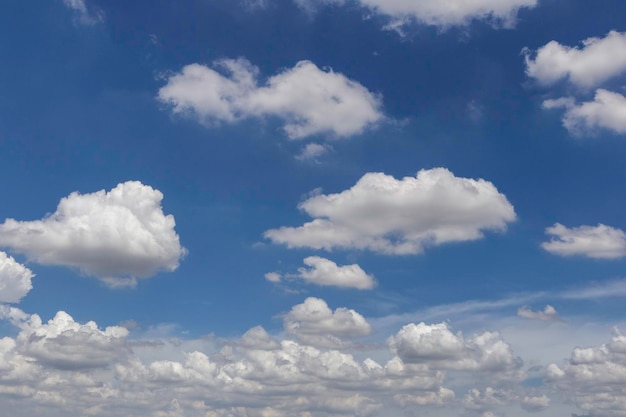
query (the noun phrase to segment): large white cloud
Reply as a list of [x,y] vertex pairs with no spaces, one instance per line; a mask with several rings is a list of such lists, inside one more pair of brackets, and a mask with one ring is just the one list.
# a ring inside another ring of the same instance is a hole
[[301,304],[295,305],[284,317],[284,328],[290,334],[298,336],[301,340],[314,345],[331,346],[342,346],[341,339],[368,335],[371,331],[371,326],[362,315],[354,310],[342,307],[332,311],[324,300],[310,296]]
[[590,88],[599,85],[609,79],[626,72],[626,33],[611,31],[603,38],[594,37],[583,40],[583,48],[564,46],[554,40],[538,49],[531,57],[531,51],[525,50],[526,71],[527,75],[546,85],[552,84],[560,80],[565,79],[577,86],[584,88]]
[[305,247],[330,250],[338,248],[368,249],[377,252],[391,254],[413,254],[422,252],[424,246],[480,239],[483,235],[483,230],[505,230],[508,222],[514,221],[516,217],[513,207],[491,182],[458,177],[443,167],[419,171],[415,177],[408,177],[398,180],[382,173],[367,173],[353,187],[338,194],[322,194],[314,196],[301,203],[298,207],[315,219],[299,227],[283,227],[266,231],[264,236],[274,242],[285,244],[289,247]]
[[388,344],[391,350],[407,363],[426,363],[430,366],[446,369],[462,369],[494,371],[503,371],[514,375],[520,370],[522,363],[520,359],[513,356],[510,345],[506,343],[498,333],[486,332],[466,339],[459,333],[453,334],[447,324],[443,323],[429,325],[422,322],[418,324],[412,323],[406,325],[395,335],[388,339]]
[[214,69],[198,64],[186,65],[180,73],[169,76],[166,85],[159,90],[158,100],[171,106],[174,113],[191,115],[204,124],[211,125],[222,122],[232,122],[246,118],[273,116],[283,120],[285,133],[291,138],[299,138],[319,134],[330,134],[335,137],[346,137],[361,133],[367,128],[381,121],[384,117],[380,109],[382,100],[359,83],[331,70],[321,70],[311,61],[300,61],[295,66],[269,78],[263,86],[258,83],[258,69],[245,59],[225,59],[216,62]]
[[620,258],[626,256],[626,235],[622,230],[601,224],[594,226],[583,226],[572,228],[568,228],[558,223],[546,229],[546,233],[554,237],[550,241],[542,243],[543,249],[555,254],[563,256],[572,256],[576,255],[590,257],[588,258],[609,259]]
[[[374,11],[400,20],[408,17],[413,18],[422,23],[442,27],[446,27],[458,25],[466,25],[474,20],[486,20],[498,26],[512,27],[515,22],[518,11],[523,8],[531,8],[537,5],[537,0],[407,0],[358,0],[359,4]],[[296,2],[306,7],[311,7],[318,3],[337,4],[344,4],[346,0],[296,0]]]
[[543,102],[543,107],[547,109],[564,108],[565,112],[562,119],[563,126],[573,135],[594,134],[600,129],[605,129],[620,134],[626,134],[626,98],[621,94],[602,89],[598,89],[595,93],[594,100],[581,103],[577,103],[574,98],[568,97],[556,99],[548,99]]
[[68,266],[79,268],[83,273],[100,278],[112,286],[134,285],[135,279],[152,276],[161,270],[174,271],[186,250],[180,246],[179,238],[174,229],[175,223],[174,217],[163,213],[161,205],[163,194],[159,191],[135,181],[120,184],[108,192],[103,190],[89,194],[73,193],[61,200],[55,212],[40,220],[32,221],[20,221],[8,219],[0,225],[0,246],[9,247],[16,252],[25,254],[30,260],[43,264]]
[[32,279],[34,275],[31,270],[16,261],[5,253],[0,251],[0,302],[9,303],[18,303],[32,288]]
[[67,312],[59,311],[54,318],[44,324],[39,316],[35,314],[21,324],[21,330],[16,339],[18,351],[23,355],[34,359],[39,363],[53,368],[74,370],[105,367],[115,362],[123,362],[129,352],[126,340],[128,331],[125,327],[113,326],[100,330],[95,322],[91,321],[84,324],[77,323]]

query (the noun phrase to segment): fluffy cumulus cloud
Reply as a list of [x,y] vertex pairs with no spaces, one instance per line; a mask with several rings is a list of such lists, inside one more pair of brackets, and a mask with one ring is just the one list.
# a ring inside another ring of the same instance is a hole
[[[522,389],[516,393],[504,388],[519,380],[518,365],[505,342],[493,332],[465,339],[442,324],[409,324],[392,337],[387,351],[380,345],[360,345],[357,353],[350,353],[350,346],[332,347],[311,344],[301,336],[333,336],[340,338],[363,336],[370,332],[369,324],[356,312],[346,309],[331,311],[324,301],[311,298],[291,310],[285,317],[287,335],[272,335],[260,326],[252,328],[241,337],[216,341],[203,340],[179,340],[175,343],[130,337],[127,328],[113,326],[102,329],[93,322],[80,323],[62,311],[45,324],[38,316],[5,306],[0,308],[0,315],[18,327],[17,337],[0,338],[0,394],[6,414],[18,417],[45,415],[52,417],[70,416],[215,417],[255,417],[392,416],[427,413],[433,407],[447,406],[452,414],[463,414],[463,409],[486,413],[492,408],[514,400],[536,408],[547,402],[540,394],[528,394]],[[465,390],[463,381],[479,382],[482,378],[490,384],[496,381],[503,385],[499,390],[484,385],[470,391],[462,401],[454,390]],[[290,322],[298,323],[296,334],[289,331]],[[447,386],[455,382],[461,386]]]
[[446,323],[442,323],[429,325],[422,322],[418,324],[412,323],[406,325],[395,335],[388,339],[388,344],[391,350],[395,353],[406,363],[436,363],[441,369],[453,369],[493,371],[505,371],[513,375],[519,372],[522,365],[521,359],[514,357],[510,345],[505,342],[498,333],[486,332],[466,339],[459,333],[455,334],[451,331]]
[[[537,0],[422,0],[418,1],[412,0],[358,0],[359,4],[381,14],[389,16],[397,21],[401,21],[408,18],[414,19],[421,23],[442,27],[448,27],[458,25],[466,25],[475,20],[486,20],[497,26],[510,27],[514,25],[518,11],[523,8],[531,8],[537,5]],[[297,3],[309,8],[319,3],[334,4],[344,4],[346,0],[296,0]]]
[[[381,111],[381,99],[359,83],[331,70],[322,70],[310,61],[300,61],[293,67],[271,77],[261,86],[258,81],[259,70],[245,59],[225,59],[216,62],[213,68],[198,64],[187,65],[180,72],[170,76],[166,85],[159,90],[158,100],[171,106],[173,112],[188,115],[207,125],[213,125],[223,122],[230,123],[252,117],[275,117],[283,121],[286,134],[291,138],[301,138],[312,135],[329,134],[333,137],[342,138],[358,134],[381,121],[384,117]],[[304,156],[319,155],[322,148],[309,148]]]
[[350,338],[368,335],[371,331],[371,326],[362,315],[354,310],[342,307],[332,311],[324,300],[310,296],[304,302],[293,307],[284,317],[284,327],[287,333],[295,335],[305,342],[315,345],[329,345],[333,346],[342,344],[341,338]]
[[[283,278],[292,279],[300,279],[311,284],[323,286],[333,286],[345,288],[367,289],[371,289],[376,286],[376,282],[373,276],[368,274],[357,264],[340,266],[330,260],[316,256],[311,256],[304,259],[303,262],[308,268],[303,267],[298,269],[298,274],[288,274]],[[275,272],[271,272],[264,275],[267,280],[273,282],[280,282],[283,277],[279,274]]]
[[21,330],[16,339],[17,347],[20,353],[35,360],[39,363],[53,368],[75,370],[106,367],[114,362],[123,361],[129,351],[126,342],[128,331],[125,327],[115,326],[108,327],[104,330],[100,330],[95,322],[91,321],[84,324],[77,323],[67,312],[59,311],[48,323],[43,323],[38,315],[33,315],[20,325]]
[[526,72],[528,76],[533,78],[545,85],[549,85],[564,79],[581,88],[589,88],[599,85],[609,79],[626,72],[626,33],[611,31],[606,37],[602,38],[595,37],[586,39],[582,43],[582,48],[565,46],[555,41],[551,41],[534,52],[525,49]]
[[543,249],[555,254],[563,256],[583,256],[591,258],[604,259],[614,259],[626,256],[626,235],[622,230],[601,224],[594,226],[583,226],[572,228],[568,228],[561,224],[558,223],[546,229],[546,233],[554,237],[550,241],[542,243]]
[[530,319],[545,321],[559,321],[561,320],[556,309],[550,305],[546,305],[543,311],[534,311],[528,308],[524,307],[519,308],[517,314],[518,316],[523,318]]
[[562,118],[563,126],[571,133],[576,136],[580,136],[586,134],[593,134],[603,129],[611,131],[619,134],[626,134],[626,98],[621,94],[603,89],[597,89],[593,100],[581,103],[577,103],[576,98],[568,97],[544,100],[543,105],[544,109],[555,109],[562,108],[566,110]]
[[338,194],[321,194],[313,196],[300,204],[299,208],[315,219],[299,227],[283,227],[265,232],[265,237],[276,243],[282,243],[292,248],[301,247],[331,250],[335,248],[364,249],[387,254],[415,254],[423,251],[424,246],[453,242],[476,240],[483,236],[483,230],[505,230],[508,222],[514,221],[516,217],[513,207],[491,182],[458,177],[443,167],[419,171],[415,177],[408,177],[398,180],[382,173],[367,173],[353,187]]
[[32,288],[32,280],[34,273],[23,265],[15,261],[13,257],[9,256],[4,252],[0,252],[0,302],[7,303],[18,303]]
[[150,277],[161,270],[174,271],[186,250],[180,246],[179,238],[174,229],[175,224],[174,217],[163,213],[161,203],[163,196],[161,192],[139,182],[125,182],[107,192],[103,190],[89,194],[73,193],[61,200],[55,212],[40,220],[32,221],[20,221],[8,219],[0,225],[0,246],[8,247],[16,252],[24,254],[34,262],[51,265],[61,265],[79,268],[85,274],[95,276],[113,286],[134,285],[136,278]]
[[586,415],[593,417],[626,417],[626,338],[618,333],[612,339],[609,343],[598,346],[574,349],[568,362],[563,367],[551,363],[546,370],[546,379],[557,386],[566,396],[574,401]]

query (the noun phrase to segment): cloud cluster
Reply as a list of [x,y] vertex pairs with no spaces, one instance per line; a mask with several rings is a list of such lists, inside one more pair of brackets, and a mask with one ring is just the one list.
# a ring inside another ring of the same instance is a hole
[[[603,38],[588,38],[582,42],[583,48],[565,46],[555,41],[551,41],[534,52],[527,49],[524,50],[527,75],[544,85],[551,85],[563,79],[583,90],[594,88],[626,72],[626,33],[611,31]],[[580,103],[573,97],[566,97],[544,100],[543,107],[547,109],[564,108],[565,112],[562,121],[565,128],[571,133],[577,136],[594,133],[602,129],[621,134],[626,133],[626,98],[621,94],[600,88],[595,91],[593,100]]]
[[304,247],[330,250],[334,248],[363,249],[389,254],[414,254],[422,252],[425,246],[453,242],[476,240],[483,236],[483,230],[505,230],[507,223],[514,221],[516,217],[513,207],[491,182],[458,177],[443,167],[419,171],[415,177],[408,177],[398,180],[382,173],[367,173],[353,187],[338,194],[322,194],[314,196],[301,203],[298,207],[315,219],[299,227],[283,227],[266,231],[264,236],[276,243],[286,244],[289,248]]
[[[343,307],[332,312],[323,300],[311,298],[293,308],[284,318],[289,337],[296,336],[296,341],[271,335],[260,326],[252,328],[240,338],[221,340],[219,344],[196,341],[179,341],[176,346],[163,341],[129,342],[127,329],[115,325],[102,330],[93,321],[82,325],[62,311],[46,323],[17,309],[5,307],[0,310],[3,317],[12,321],[20,330],[15,339],[8,337],[0,339],[0,395],[7,399],[3,404],[6,412],[19,417],[44,414],[52,417],[74,415],[165,417],[222,417],[399,416],[412,409],[419,410],[446,405],[461,407],[452,388],[446,386],[446,372],[456,372],[472,379],[479,373],[491,381],[519,381],[518,375],[510,372],[519,368],[505,342],[491,332],[464,339],[439,325],[409,324],[391,339],[389,352],[363,345],[358,355],[335,349],[310,345],[303,336],[334,336],[339,338],[363,336],[370,332],[370,327],[360,314]],[[419,343],[407,337],[407,330],[419,326],[448,331],[457,342],[448,340],[450,336],[425,338],[421,342],[431,347],[452,344],[455,348],[445,347],[444,354],[415,357],[399,347]]]
[[542,248],[552,253],[563,256],[583,256],[591,258],[604,259],[611,259],[620,258],[626,256],[626,235],[622,230],[601,224],[594,226],[583,226],[572,228],[568,228],[558,223],[546,229],[546,233],[554,237],[550,241],[542,243]]
[[[512,27],[515,23],[518,11],[523,8],[532,8],[536,6],[538,0],[473,0],[469,1],[463,0],[422,0],[418,1],[412,0],[358,0],[359,5],[370,9],[375,12],[388,16],[397,21],[409,18],[414,19],[421,23],[446,28],[451,26],[466,25],[475,20],[482,20],[490,22],[495,26]],[[344,4],[346,0],[296,0],[300,5],[310,8],[320,3],[333,4]]]
[[456,334],[452,333],[446,323],[428,325],[422,322],[418,324],[411,323],[403,327],[396,335],[389,338],[388,343],[391,351],[395,353],[406,363],[436,363],[441,369],[474,370],[509,372],[513,375],[519,371],[522,364],[521,359],[514,357],[510,346],[501,337],[498,333],[487,332],[465,339],[460,333]]
[[5,252],[0,252],[0,302],[5,303],[18,303],[32,288],[32,279],[35,275],[30,270],[21,264],[15,261],[13,257],[8,256]]
[[555,364],[549,365],[546,370],[546,379],[557,386],[583,410],[593,417],[626,417],[626,338],[618,333],[612,339],[609,343],[598,346],[574,349],[567,364],[561,367]]
[[119,185],[107,192],[103,190],[89,194],[73,193],[61,200],[55,212],[40,220],[32,221],[19,221],[7,218],[0,226],[0,246],[9,247],[15,252],[24,254],[32,261],[43,264],[75,267],[85,274],[97,277],[114,286],[134,285],[137,278],[149,277],[161,270],[174,271],[186,250],[180,246],[179,238],[174,229],[175,223],[174,217],[163,213],[161,205],[163,193],[134,180]]
[[[214,69],[198,64],[186,65],[180,73],[169,76],[166,85],[159,90],[158,100],[171,106],[173,112],[194,117],[202,124],[213,125],[222,122],[230,123],[250,117],[276,117],[283,121],[286,134],[293,139],[326,133],[338,138],[355,135],[383,120],[380,98],[355,81],[331,70],[321,70],[311,61],[300,61],[295,66],[269,78],[264,86],[258,83],[258,69],[245,59],[225,59],[215,62]],[[304,157],[321,154],[321,147],[305,149]]]
[[265,275],[266,279],[271,282],[280,282],[283,278],[290,279],[300,279],[308,283],[323,286],[332,286],[344,288],[352,288],[364,290],[373,288],[377,285],[373,276],[368,274],[357,264],[340,266],[330,260],[316,256],[310,256],[303,260],[304,264],[310,268],[298,268],[298,274],[288,274],[283,276],[275,272],[270,272]]
[[312,345],[338,347],[344,344],[342,338],[350,338],[368,335],[371,331],[371,326],[362,315],[354,310],[345,308],[338,308],[333,312],[324,300],[310,296],[301,304],[294,306],[284,317],[284,328],[287,333],[297,336],[300,340]]

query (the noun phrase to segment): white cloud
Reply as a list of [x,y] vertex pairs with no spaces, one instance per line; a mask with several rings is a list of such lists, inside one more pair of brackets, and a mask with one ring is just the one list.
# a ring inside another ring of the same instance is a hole
[[35,275],[27,268],[21,264],[15,261],[13,257],[8,256],[5,252],[0,252],[0,302],[7,303],[18,303],[32,288],[32,279]]
[[20,325],[21,330],[16,339],[17,348],[20,353],[35,360],[44,365],[54,368],[75,370],[105,367],[115,362],[123,361],[129,352],[126,342],[128,332],[127,328],[116,326],[107,327],[104,331],[99,329],[96,323],[92,321],[82,324],[78,323],[67,313],[60,311],[44,325],[38,315],[33,315]]
[[626,256],[626,235],[622,230],[601,224],[597,226],[583,226],[572,228],[568,228],[558,223],[546,229],[546,233],[554,237],[548,242],[542,243],[543,249],[555,254],[563,256],[573,256],[577,255],[600,259],[611,259],[620,258]]
[[485,332],[466,339],[459,333],[453,334],[446,323],[428,325],[422,322],[418,324],[412,323],[404,326],[396,335],[389,338],[388,343],[391,350],[407,363],[427,363],[431,366],[443,369],[452,369],[498,371],[508,371],[512,375],[518,372],[522,364],[520,359],[513,357],[510,346],[502,339],[498,333]]
[[268,281],[276,283],[281,281],[282,277],[282,275],[276,272],[269,272],[264,275],[265,279]]
[[30,260],[43,264],[68,266],[79,268],[83,273],[97,277],[112,285],[133,285],[136,279],[152,276],[161,270],[174,271],[186,250],[180,246],[178,236],[174,230],[175,223],[173,215],[164,215],[161,205],[162,193],[139,182],[127,182],[118,185],[107,193],[103,190],[89,194],[73,193],[61,200],[56,211],[41,220],[31,221],[19,221],[8,219],[0,225],[0,246],[9,247],[16,252],[25,254]]
[[324,286],[332,286],[348,288],[365,289],[371,289],[375,287],[376,283],[373,276],[368,274],[357,264],[339,266],[335,263],[327,259],[316,256],[311,256],[304,259],[303,261],[309,268],[302,267],[298,269],[298,274],[289,275],[289,278],[296,278],[301,279],[309,283]]
[[424,246],[480,239],[483,235],[482,230],[505,230],[508,222],[514,221],[516,217],[513,207],[491,182],[457,177],[445,168],[418,171],[416,177],[408,177],[398,180],[382,173],[367,173],[353,187],[338,194],[321,194],[313,196],[301,203],[298,207],[315,219],[299,227],[283,227],[266,231],[264,236],[276,243],[286,244],[289,248],[302,247],[331,250],[335,248],[366,249],[385,254],[415,254],[423,251]]
[[550,406],[550,400],[545,394],[540,396],[527,396],[522,399],[521,404],[523,409],[529,412],[538,412],[542,411],[546,409]]
[[284,327],[287,333],[298,336],[301,340],[313,345],[330,346],[342,346],[341,338],[348,338],[368,335],[371,331],[371,327],[364,317],[354,310],[341,307],[332,311],[324,300],[310,296],[301,304],[295,305],[284,317]]
[[86,0],[63,0],[64,5],[69,8],[73,10],[76,14],[78,22],[85,25],[92,25],[103,21],[104,17],[102,12],[93,10],[90,12],[85,1]]
[[319,157],[329,152],[330,148],[326,145],[319,144],[315,143],[310,143],[305,146],[300,154],[295,158],[301,160],[314,160]]
[[556,99],[551,99],[543,101],[543,107],[547,109],[564,108],[565,112],[562,121],[564,127],[571,133],[578,136],[587,133],[593,134],[599,129],[604,129],[609,130],[618,134],[626,134],[626,97],[620,94],[602,89],[598,89],[595,94],[593,101],[584,102],[580,104],[576,103],[575,99],[569,97]]
[[626,33],[611,31],[603,38],[594,37],[583,40],[583,48],[565,46],[555,41],[550,42],[537,50],[533,59],[529,50],[524,50],[527,75],[538,80],[541,84],[548,85],[564,79],[581,88],[590,88],[599,85],[609,79],[626,72]]
[[[386,15],[399,22],[408,17],[413,18],[422,23],[445,28],[458,25],[466,25],[475,20],[485,20],[496,26],[513,27],[518,11],[523,8],[531,8],[537,5],[537,0],[422,0],[418,1],[412,0],[358,0],[359,4],[381,14]],[[309,9],[318,3],[335,4],[344,4],[345,0],[296,0],[296,2]]]
[[580,409],[590,413],[589,416],[598,417],[626,417],[626,337],[617,333],[608,344],[585,348],[574,348],[567,364],[561,367],[551,363],[546,370],[546,377],[548,381],[555,384],[565,395],[576,403]]
[[530,319],[534,319],[544,321],[559,321],[561,320],[555,308],[550,305],[546,305],[543,311],[533,311],[525,307],[519,308],[517,314],[520,317]]
[[288,136],[295,139],[318,134],[328,134],[340,138],[358,134],[384,119],[380,109],[382,100],[357,82],[331,70],[322,70],[310,61],[300,61],[295,66],[269,78],[265,85],[259,86],[257,78],[260,70],[244,59],[223,59],[213,65],[223,73],[203,65],[193,64],[185,66],[182,71],[169,77],[166,85],[159,90],[158,99],[162,102],[171,105],[173,112],[192,116],[205,125],[213,125],[223,122],[231,123],[245,118],[275,116],[284,122],[283,128]]

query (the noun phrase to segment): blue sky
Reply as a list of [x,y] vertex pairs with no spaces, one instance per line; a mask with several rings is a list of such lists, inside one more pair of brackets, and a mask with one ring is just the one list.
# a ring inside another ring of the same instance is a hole
[[626,416],[626,344],[624,314],[626,245],[623,182],[626,177],[626,48],[625,5],[618,1],[498,0],[187,0],[183,1],[9,0],[0,5],[0,286],[0,404],[14,416],[193,417],[452,416]]

